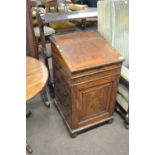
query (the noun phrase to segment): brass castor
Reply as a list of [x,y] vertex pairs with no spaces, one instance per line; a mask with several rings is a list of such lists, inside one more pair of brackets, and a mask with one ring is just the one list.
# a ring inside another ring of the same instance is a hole
[[29,144],[26,144],[26,149],[28,153],[32,153],[32,149]]
[[112,124],[114,120],[115,119],[112,119],[108,121],[108,124]]
[[73,133],[70,135],[72,138],[76,138],[77,137],[77,133]]

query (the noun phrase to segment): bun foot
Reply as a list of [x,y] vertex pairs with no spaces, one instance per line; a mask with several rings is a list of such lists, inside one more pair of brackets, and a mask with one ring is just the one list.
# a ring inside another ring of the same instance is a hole
[[114,120],[115,119],[112,119],[108,121],[108,124],[112,124]]
[[72,138],[76,138],[77,137],[77,133],[73,133],[70,135]]

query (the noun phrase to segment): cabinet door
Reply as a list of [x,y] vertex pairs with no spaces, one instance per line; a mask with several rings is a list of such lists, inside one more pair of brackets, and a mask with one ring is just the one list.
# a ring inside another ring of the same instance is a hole
[[116,90],[117,86],[119,77],[118,78],[114,77],[109,77],[111,78],[105,78],[84,83],[77,86],[77,99],[78,101],[76,106],[78,110],[78,117],[79,123],[78,125],[79,127],[100,121],[103,121],[111,117],[114,109],[115,101],[117,89]]

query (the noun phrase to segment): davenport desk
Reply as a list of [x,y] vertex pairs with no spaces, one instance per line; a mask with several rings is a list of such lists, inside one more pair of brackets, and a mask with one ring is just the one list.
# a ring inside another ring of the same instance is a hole
[[79,132],[83,130],[104,122],[112,122],[113,118],[113,114],[120,74],[123,58],[116,50],[112,48],[105,38],[101,36],[96,32],[80,32],[76,33],[62,35],[57,35],[53,36],[52,41],[52,50],[54,78],[55,96],[55,104],[72,136],[76,136]]
[[[43,90],[46,85],[48,78],[48,71],[45,65],[40,61],[38,61],[38,60],[31,57],[26,57],[26,102],[33,98],[35,96],[40,92]],[[27,144],[26,143],[26,148],[29,153],[32,153],[32,151],[31,147]]]

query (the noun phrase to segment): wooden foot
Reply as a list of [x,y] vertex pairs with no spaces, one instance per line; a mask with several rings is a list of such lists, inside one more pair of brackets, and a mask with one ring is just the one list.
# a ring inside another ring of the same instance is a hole
[[72,138],[76,138],[77,137],[77,133],[73,133],[70,135]]
[[29,144],[26,144],[26,149],[28,153],[32,153],[32,149]]
[[108,121],[108,124],[112,124],[114,120],[115,119],[112,119]]

